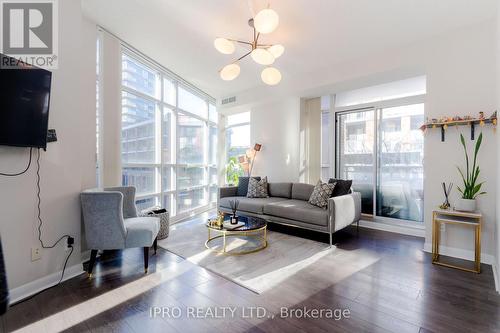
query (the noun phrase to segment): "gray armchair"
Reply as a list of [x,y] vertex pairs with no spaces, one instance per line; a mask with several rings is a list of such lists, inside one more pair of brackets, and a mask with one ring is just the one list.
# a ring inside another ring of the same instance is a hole
[[143,247],[144,253],[144,265],[145,271],[147,274],[148,266],[149,248],[153,246],[156,255],[157,245],[157,240],[156,238],[160,228],[160,222],[159,218],[151,217],[138,217],[135,202],[135,196],[136,188],[131,186],[96,189],[87,190],[81,193],[81,200],[86,237],[88,246],[91,250],[91,256],[88,269],[88,273],[91,277],[98,250],[109,250],[130,248],[137,247]]

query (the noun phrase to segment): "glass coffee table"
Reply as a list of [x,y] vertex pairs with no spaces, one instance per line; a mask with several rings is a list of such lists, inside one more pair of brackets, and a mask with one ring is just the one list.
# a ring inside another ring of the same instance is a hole
[[[207,225],[208,233],[208,238],[205,244],[206,248],[220,254],[235,255],[240,255],[252,253],[265,249],[268,245],[267,238],[267,221],[261,218],[246,216],[238,216],[238,220],[244,224],[240,226],[233,227],[232,225],[225,225],[230,219],[230,215],[225,215],[224,218],[225,223],[221,229]],[[256,246],[252,246],[248,249],[231,251],[226,251],[227,239],[229,237],[240,237],[238,238],[249,237],[257,241]],[[215,246],[211,245],[212,241],[223,238],[222,250],[218,250]],[[212,236],[212,232],[217,235]]]

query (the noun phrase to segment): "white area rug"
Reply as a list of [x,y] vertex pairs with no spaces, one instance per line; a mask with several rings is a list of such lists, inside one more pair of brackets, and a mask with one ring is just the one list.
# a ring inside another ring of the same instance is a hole
[[[171,226],[169,238],[158,242],[159,246],[215,273],[223,276],[259,294],[271,289],[290,277],[307,268],[327,255],[331,255],[336,251],[335,247],[329,248],[327,244],[276,232],[268,231],[268,248],[254,253],[234,256],[215,253],[205,248],[205,242],[208,236],[206,227],[201,221],[181,223]],[[249,238],[237,238],[229,237],[227,245],[227,250],[238,248],[238,250],[251,245]]]

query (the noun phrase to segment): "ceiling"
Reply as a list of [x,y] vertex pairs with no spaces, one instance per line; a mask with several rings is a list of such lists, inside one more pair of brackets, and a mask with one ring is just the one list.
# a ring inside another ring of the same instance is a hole
[[[283,80],[299,80],[310,73],[335,64],[362,57],[366,57],[368,53],[402,46],[437,35],[494,18],[496,14],[496,0],[270,0],[271,6],[280,16],[280,25],[276,31],[262,38],[263,42],[284,44],[286,52],[273,64],[283,73]],[[245,53],[246,49],[238,46],[235,55],[225,55],[218,53],[213,46],[213,40],[217,37],[223,37],[250,40],[252,33],[246,22],[251,16],[250,4],[257,11],[265,7],[268,0],[81,0],[86,16],[171,70],[216,98],[228,96],[265,84],[260,79],[261,67],[248,57],[241,62],[241,75],[232,82],[222,81],[217,74],[219,69]]]

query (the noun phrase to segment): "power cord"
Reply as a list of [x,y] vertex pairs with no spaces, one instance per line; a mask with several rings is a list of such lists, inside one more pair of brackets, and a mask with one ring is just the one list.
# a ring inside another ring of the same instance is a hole
[[0,176],[7,176],[12,177],[21,175],[27,172],[31,165],[32,159],[32,152],[33,148],[30,148],[29,157],[29,161],[27,167],[22,171],[18,173],[12,173],[14,174],[6,173],[0,173]]
[[56,284],[52,286],[41,290],[32,295],[17,302],[9,305],[10,306],[15,306],[25,302],[32,299],[38,295],[46,291],[56,287],[60,285],[63,279],[65,271],[69,258],[72,254],[74,249],[72,245],[69,245],[70,249],[71,249],[70,252],[66,258],[64,264],[62,272],[60,279],[57,284]]
[[56,242],[51,245],[45,245],[42,239],[42,232],[41,228],[42,228],[43,221],[41,217],[41,199],[40,195],[41,191],[40,182],[40,149],[38,149],[37,156],[37,161],[36,159],[37,167],[36,173],[37,179],[36,183],[37,191],[37,218],[39,222],[38,225],[38,239],[40,243],[42,248],[46,249],[50,249],[55,247],[61,241],[66,238],[71,238],[71,236],[66,234],[60,237]]
[[[63,267],[60,279],[59,279],[58,283],[50,287],[44,289],[26,298],[19,301],[11,305],[13,306],[25,302],[46,291],[60,285],[64,277],[65,271],[69,260],[74,250],[73,244],[74,240],[71,236],[66,234],[60,237],[56,242],[51,245],[45,245],[42,239],[42,227],[43,221],[41,217],[41,199],[40,192],[41,194],[40,179],[40,149],[38,149],[36,162],[37,166],[36,172],[37,202],[37,218],[39,222],[38,227],[38,239],[40,243],[42,248],[47,249],[53,248],[64,239],[67,238],[68,246],[70,248],[70,252],[66,257]],[[29,163],[27,167],[23,172],[16,174],[0,174],[10,176],[20,175],[26,172],[29,168],[31,164],[32,148],[30,148],[30,158]]]

